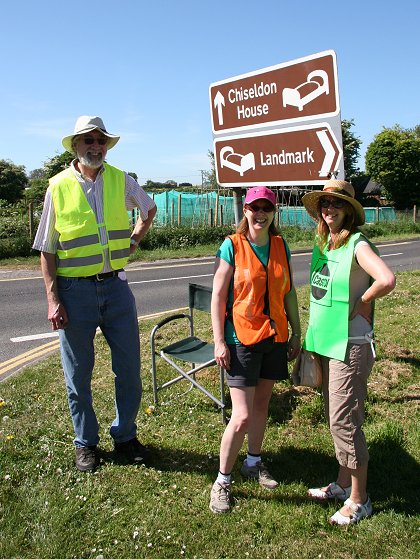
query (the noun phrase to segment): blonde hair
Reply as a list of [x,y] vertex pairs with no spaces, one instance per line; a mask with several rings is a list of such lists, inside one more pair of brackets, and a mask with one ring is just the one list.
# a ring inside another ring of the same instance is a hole
[[[350,203],[345,203],[344,209],[346,213],[340,230],[336,237],[332,247],[333,249],[337,249],[347,244],[351,237],[358,229],[355,223],[355,213],[353,208]],[[321,253],[327,248],[330,231],[328,226],[322,216],[321,205],[320,207],[321,197],[318,201],[317,208],[318,221],[316,233],[316,241]]]
[[[244,215],[242,219],[238,225],[236,229],[236,233],[245,235],[246,236],[249,230],[249,224],[247,219],[245,215]],[[280,232],[274,222],[274,217],[273,220],[270,225],[269,228],[269,233],[273,235],[280,235]]]

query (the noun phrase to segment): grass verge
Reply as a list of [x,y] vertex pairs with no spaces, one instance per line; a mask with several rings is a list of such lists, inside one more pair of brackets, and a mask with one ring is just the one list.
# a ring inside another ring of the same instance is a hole
[[[141,322],[144,395],[138,422],[141,440],[152,448],[152,465],[148,469],[115,462],[108,430],[113,417],[113,379],[108,349],[101,336],[96,340],[97,358],[93,379],[94,399],[101,428],[102,467],[94,474],[80,474],[73,466],[72,432],[58,354],[24,370],[0,385],[0,555],[1,559],[169,559],[182,557],[194,559],[278,558],[373,559],[413,559],[419,556],[420,505],[418,488],[420,451],[419,432],[419,332],[420,272],[398,274],[397,290],[377,304],[378,359],[370,380],[365,430],[371,453],[369,488],[376,512],[372,518],[347,529],[329,526],[327,520],[338,506],[310,503],[305,496],[307,486],[333,481],[336,470],[333,445],[323,417],[321,399],[318,391],[294,387],[287,381],[277,384],[270,408],[264,459],[281,484],[274,492],[267,492],[254,483],[240,481],[239,470],[241,455],[234,471],[235,505],[231,514],[218,516],[208,511],[209,492],[218,467],[218,449],[223,428],[219,413],[206,398],[195,390],[177,399],[180,383],[168,391],[169,402],[152,409],[149,338],[153,322]],[[308,288],[299,288],[298,293],[303,321],[307,320]],[[208,316],[197,314],[198,331],[204,336],[211,336]],[[210,389],[217,390],[217,372],[201,374],[201,379]],[[175,334],[170,330],[158,340],[165,343]]]
[[[181,227],[151,228],[139,248],[130,258],[130,262],[140,261],[145,262],[168,259],[201,257],[206,256],[214,256],[226,234],[233,232],[234,227],[224,226],[226,227],[205,227],[191,228]],[[394,222],[384,222],[363,226],[362,230],[365,235],[374,242],[408,239],[418,237],[420,230],[420,225],[412,223],[408,218],[399,218]],[[292,250],[299,249],[312,250],[314,232],[313,228],[302,228],[296,225],[286,225],[281,227],[282,233]],[[0,258],[0,268],[23,269],[39,269],[39,255],[33,251],[34,255],[28,256],[19,256],[11,258]]]

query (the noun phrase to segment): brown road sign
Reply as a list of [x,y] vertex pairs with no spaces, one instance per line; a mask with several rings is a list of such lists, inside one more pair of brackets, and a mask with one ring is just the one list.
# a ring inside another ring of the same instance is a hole
[[254,186],[260,184],[270,186],[311,185],[324,184],[330,174],[338,170],[342,154],[341,146],[329,124],[324,122],[297,127],[280,129],[272,131],[262,131],[234,136],[215,138],[214,143],[214,150],[216,166],[217,182],[223,186]]
[[213,132],[215,135],[271,126],[272,128],[301,122],[318,120],[337,115],[340,110],[339,101],[336,56],[334,51],[330,50],[292,61],[214,83],[210,85],[209,92]]

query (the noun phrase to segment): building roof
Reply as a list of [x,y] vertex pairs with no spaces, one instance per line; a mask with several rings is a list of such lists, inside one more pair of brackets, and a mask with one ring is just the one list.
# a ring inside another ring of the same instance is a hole
[[382,190],[382,186],[371,179],[370,179],[363,192],[364,195],[374,195],[381,194]]

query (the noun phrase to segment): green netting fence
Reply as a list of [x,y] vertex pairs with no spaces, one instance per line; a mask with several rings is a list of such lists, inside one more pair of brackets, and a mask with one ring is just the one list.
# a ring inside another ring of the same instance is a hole
[[[170,190],[162,193],[151,194],[157,206],[157,214],[154,222],[154,226],[196,226],[209,225],[213,226],[235,224],[233,196],[224,196],[213,191],[202,193],[189,193]],[[279,225],[297,225],[303,227],[313,227],[315,223],[303,206],[279,205],[276,220]],[[365,208],[366,223],[375,223],[383,221],[393,221],[397,218],[394,208],[390,207],[375,208]],[[132,218],[138,218],[135,211]]]

